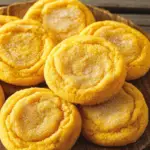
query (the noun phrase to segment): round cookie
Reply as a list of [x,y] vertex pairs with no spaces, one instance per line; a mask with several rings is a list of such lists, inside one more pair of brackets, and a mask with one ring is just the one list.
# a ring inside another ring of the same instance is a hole
[[5,98],[2,86],[0,84],[0,110],[4,102]]
[[1,80],[10,84],[21,86],[37,85],[38,84],[44,81],[43,69],[44,67],[45,61],[55,44],[52,34],[48,33],[42,28],[41,24],[35,21],[31,20],[17,20],[19,21],[14,21],[6,24],[0,28],[0,80]]
[[39,1],[34,4],[27,12],[24,17],[26,19],[32,19],[40,21],[45,27],[48,31],[52,31],[56,34],[58,41],[61,41],[71,36],[78,34],[87,26],[95,21],[93,14],[90,11],[87,7],[77,0],[42,0],[44,1]]
[[143,96],[139,90],[131,84],[127,83],[125,83],[123,87],[118,94],[105,103],[95,106],[80,106],[81,118],[82,116],[83,122],[83,128],[82,126],[83,135],[90,141],[96,144],[104,146],[123,146],[131,143],[136,142],[143,133],[148,123],[148,109]]
[[44,72],[45,79],[48,86],[54,93],[67,101],[78,104],[91,105],[101,103],[107,100],[112,96],[118,92],[124,83],[126,75],[126,70],[124,60],[122,56],[118,51],[117,47],[104,39],[98,37],[90,36],[75,36],[67,39],[62,42],[55,47],[49,55],[45,65]]
[[7,149],[16,150],[25,150],[29,149],[34,150],[64,150],[69,150],[73,146],[77,139],[80,133],[81,127],[81,118],[79,113],[75,106],[62,100],[58,97],[53,94],[49,89],[39,88],[32,88],[28,89],[22,90],[9,97],[4,105],[1,110],[0,119],[0,132],[1,130],[0,138],[2,142]]
[[12,21],[13,21],[20,19],[14,16],[10,16],[0,15],[0,27],[4,26],[3,25]]
[[131,80],[139,78],[144,75],[149,70],[150,66],[150,43],[148,39],[141,33],[135,29],[132,28],[125,24],[113,21],[101,21],[92,24],[86,28],[81,32],[81,35],[92,35],[100,37],[102,37],[117,45],[120,51],[123,55],[125,59],[127,66],[127,80]]

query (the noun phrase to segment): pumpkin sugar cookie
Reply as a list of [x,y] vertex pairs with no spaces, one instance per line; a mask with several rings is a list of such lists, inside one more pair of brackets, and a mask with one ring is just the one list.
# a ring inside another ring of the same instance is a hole
[[13,21],[20,19],[14,16],[10,16],[0,15],[0,27],[4,26],[3,25],[12,21]]
[[100,37],[102,37],[117,45],[120,51],[123,55],[125,59],[127,66],[127,80],[131,80],[139,78],[144,75],[149,70],[150,66],[150,43],[147,37],[135,29],[132,28],[125,24],[113,21],[99,21],[101,22],[97,22],[90,25],[81,32],[81,35],[92,35]]
[[77,0],[42,0],[44,1],[39,1],[37,2],[29,9],[24,17],[26,19],[32,19],[39,20],[45,27],[48,31],[52,31],[56,34],[58,41],[61,41],[67,38],[68,37],[79,34],[84,28],[95,21],[93,14],[90,11],[86,6]]
[[139,90],[134,86],[132,84],[126,83],[125,83],[123,87],[118,94],[105,103],[95,106],[80,106],[81,118],[82,116],[83,123],[82,132],[83,130],[83,135],[90,141],[96,144],[104,146],[122,146],[127,145],[127,144],[136,142],[143,133],[148,123],[148,109],[143,96]]
[[49,55],[45,65],[44,72],[45,79],[48,86],[54,93],[67,101],[78,104],[82,104],[89,105],[101,103],[107,100],[112,96],[118,92],[124,83],[126,75],[126,70],[124,60],[122,56],[118,51],[117,47],[104,39],[98,37],[90,36],[75,36],[67,39],[62,42],[55,47]]
[[1,110],[0,119],[0,132],[1,130],[0,138],[2,142],[7,149],[14,150],[25,150],[29,149],[34,150],[69,150],[74,144],[79,136],[81,129],[81,118],[77,108],[73,105],[62,100],[58,97],[53,94],[49,89],[39,88],[31,88],[23,90],[17,92],[10,97],[9,97],[4,105]]
[[3,89],[1,85],[0,86],[0,110],[4,102],[5,98]]
[[0,80],[1,80],[7,83],[15,85],[22,86],[36,85],[44,81],[43,68],[48,55],[51,51],[55,44],[52,34],[48,33],[42,28],[41,24],[35,21],[31,20],[18,20],[6,24],[0,28]]

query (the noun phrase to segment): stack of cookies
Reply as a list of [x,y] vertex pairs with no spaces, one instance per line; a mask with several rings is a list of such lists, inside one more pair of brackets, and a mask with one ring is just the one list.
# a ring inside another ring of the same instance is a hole
[[[0,113],[0,139],[4,146],[9,150],[68,150],[72,148],[79,136],[81,131],[84,137],[91,142],[103,146],[122,146],[136,142],[143,133],[148,123],[148,108],[141,92],[134,86],[126,81],[137,79],[145,75],[148,71],[150,67],[150,43],[145,35],[123,23],[112,21],[102,21],[96,22],[94,16],[86,6],[77,0],[39,0],[29,8],[23,19],[11,16],[0,16],[0,78],[1,82],[0,91],[0,107],[2,106]],[[41,88],[46,81],[47,86]],[[5,102],[4,97],[8,97]]]

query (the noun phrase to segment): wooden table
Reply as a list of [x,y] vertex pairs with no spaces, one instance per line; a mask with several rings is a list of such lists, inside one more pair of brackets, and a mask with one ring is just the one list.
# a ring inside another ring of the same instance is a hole
[[82,1],[96,6],[105,8],[109,10],[113,13],[116,13],[121,15],[122,16],[132,20],[135,23],[143,28],[146,32],[150,33],[150,0],[82,0]]
[[[102,7],[110,11],[110,12],[120,14],[122,16],[132,20],[134,23],[140,26],[148,33],[150,34],[150,0],[82,0],[84,3],[94,5],[100,7]],[[28,1],[26,0],[0,0],[0,6],[7,5],[14,2]],[[150,150],[150,146],[145,149],[146,150]]]

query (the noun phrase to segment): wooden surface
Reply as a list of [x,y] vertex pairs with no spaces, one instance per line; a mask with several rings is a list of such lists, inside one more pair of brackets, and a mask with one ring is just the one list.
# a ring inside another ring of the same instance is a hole
[[[100,7],[103,6],[115,13],[116,12],[121,14],[121,16],[125,17],[130,19],[137,24],[146,31],[150,33],[150,15],[148,11],[147,10],[142,11],[145,6],[146,9],[150,7],[150,0],[127,0],[123,1],[119,0],[91,0],[92,2],[90,3],[93,3],[100,6]],[[72,150],[150,150],[150,147],[145,147],[149,144],[150,138],[150,123],[143,136],[134,144],[129,145],[125,147],[113,148],[109,148],[97,146],[88,142],[82,137],[81,137],[73,148]],[[130,20],[127,20],[117,15],[113,14],[113,15],[108,12],[104,10],[95,8],[91,8],[91,9],[95,15],[97,20],[103,20],[110,19],[120,21],[128,24],[132,26],[141,31],[141,29],[137,26],[133,24]],[[135,81],[133,81],[133,84],[137,86],[141,91],[143,93],[150,110],[150,71],[147,75],[142,78]],[[0,13],[9,15],[13,15],[17,16],[22,17],[26,11],[33,3],[33,2],[27,4],[13,5],[9,7],[5,7],[2,9],[0,9]],[[0,150],[4,150],[4,149],[1,144],[0,146]],[[126,12],[125,9],[121,9],[118,7],[122,7],[122,8],[126,7]],[[132,9],[133,5],[135,7]],[[88,2],[88,0],[84,1]],[[142,9],[138,9],[141,7]]]
[[125,13],[127,14],[119,14],[122,16],[128,19],[131,19],[134,23],[138,25],[144,30],[148,33],[150,34],[150,14],[131,14]]
[[[84,3],[91,4],[96,6],[109,7],[117,7],[132,8],[150,8],[150,0],[80,0],[84,2]],[[2,5],[3,4],[10,4],[14,2],[19,2],[28,1],[26,0],[0,0],[0,4]]]

